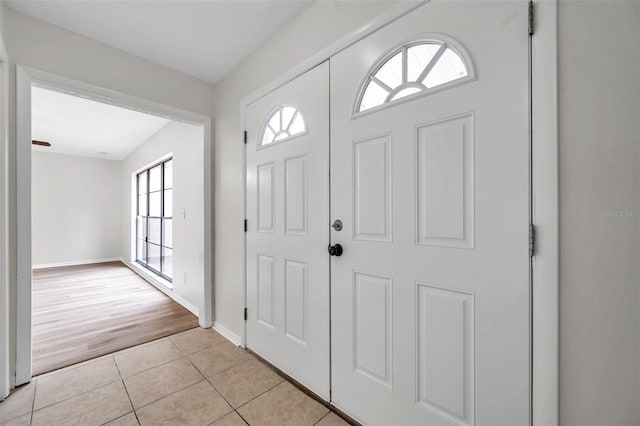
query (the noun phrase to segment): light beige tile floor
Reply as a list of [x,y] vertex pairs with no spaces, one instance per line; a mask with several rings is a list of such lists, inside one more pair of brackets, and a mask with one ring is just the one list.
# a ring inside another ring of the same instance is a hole
[[213,330],[194,329],[36,377],[31,383],[13,391],[9,398],[0,403],[0,426],[58,425],[71,426],[108,426],[163,425],[239,426],[248,425],[343,426],[348,425],[340,417],[301,391],[248,352],[235,346]]

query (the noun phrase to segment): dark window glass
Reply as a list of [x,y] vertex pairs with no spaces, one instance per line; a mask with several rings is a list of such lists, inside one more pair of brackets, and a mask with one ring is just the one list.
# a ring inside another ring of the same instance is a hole
[[167,280],[172,281],[173,262],[172,258],[173,238],[172,220],[173,202],[173,159],[168,159],[139,173],[136,180],[137,206],[135,206],[136,216],[136,261]]

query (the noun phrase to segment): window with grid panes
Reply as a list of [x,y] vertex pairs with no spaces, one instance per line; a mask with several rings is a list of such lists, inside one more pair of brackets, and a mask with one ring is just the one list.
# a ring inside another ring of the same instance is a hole
[[172,282],[173,273],[172,268],[172,223],[173,179],[173,159],[167,159],[137,174],[136,241],[136,261],[145,267],[168,281]]

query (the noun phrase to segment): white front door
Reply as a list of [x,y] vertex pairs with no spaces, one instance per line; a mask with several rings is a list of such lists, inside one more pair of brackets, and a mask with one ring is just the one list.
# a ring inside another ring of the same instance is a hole
[[331,230],[331,244],[340,244],[345,252],[331,261],[332,356],[332,402],[368,425],[524,425],[530,422],[530,301],[528,237],[529,209],[529,116],[527,2],[432,1],[331,58],[331,221],[342,220],[342,230]]
[[329,209],[329,65],[325,62],[248,106],[246,110],[246,129],[248,134],[246,199],[247,217],[247,307],[246,340],[247,346],[325,399],[329,399],[330,363],[329,330],[329,258],[327,253]]

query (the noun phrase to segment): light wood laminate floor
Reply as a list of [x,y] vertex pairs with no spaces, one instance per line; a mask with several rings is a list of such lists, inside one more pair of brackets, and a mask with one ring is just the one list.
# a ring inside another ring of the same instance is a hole
[[194,315],[148,283],[119,261],[95,264],[33,270],[33,314],[32,318],[33,348],[33,374],[37,375],[193,328],[198,326],[198,320]]

